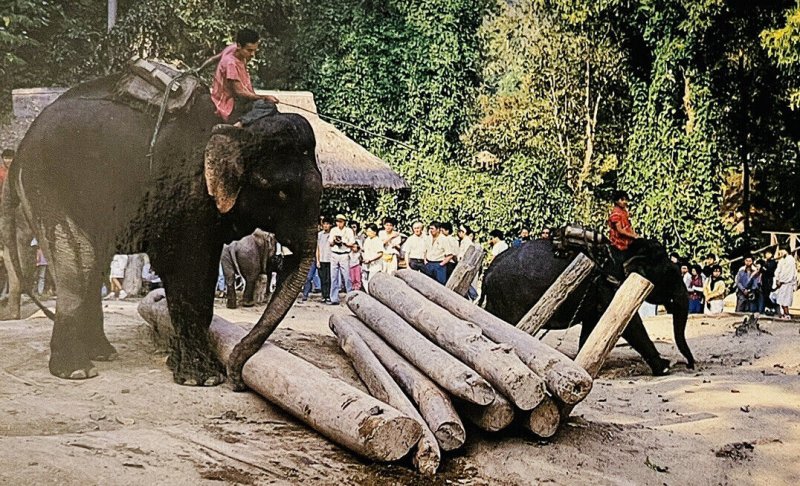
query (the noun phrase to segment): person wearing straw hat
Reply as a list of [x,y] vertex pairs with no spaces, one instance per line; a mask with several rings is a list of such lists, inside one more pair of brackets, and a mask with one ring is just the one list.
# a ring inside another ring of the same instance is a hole
[[797,271],[795,258],[785,250],[779,250],[776,254],[776,258],[778,262],[774,277],[773,291],[771,297],[781,310],[781,319],[791,319],[789,308],[792,304],[794,292],[797,287]]
[[351,228],[346,226],[347,220],[345,216],[341,214],[336,214],[335,221],[336,226],[331,229],[329,237],[329,245],[331,248],[331,267],[330,276],[331,280],[330,305],[339,305],[339,291],[341,287],[341,281],[344,280],[345,289],[348,293],[352,291],[352,286],[350,278],[350,254],[355,241],[355,236]]

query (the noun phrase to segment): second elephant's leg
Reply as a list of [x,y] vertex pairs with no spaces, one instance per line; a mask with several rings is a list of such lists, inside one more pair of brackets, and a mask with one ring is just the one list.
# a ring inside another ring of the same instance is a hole
[[245,287],[243,293],[242,299],[242,303],[243,307],[250,307],[254,306],[254,298],[255,288],[258,278],[258,274],[254,275],[247,275],[245,278]]
[[623,332],[622,336],[632,347],[636,351],[643,357],[646,363],[650,366],[652,371],[655,376],[660,376],[669,373],[669,361],[662,358],[646,331],[640,317],[636,313],[633,317]]

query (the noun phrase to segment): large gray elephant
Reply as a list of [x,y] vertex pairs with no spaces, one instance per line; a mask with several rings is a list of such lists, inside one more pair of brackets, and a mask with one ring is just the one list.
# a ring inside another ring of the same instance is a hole
[[98,374],[91,360],[109,360],[117,353],[104,334],[100,290],[113,253],[149,253],[154,270],[163,278],[170,315],[177,337],[172,344],[168,363],[178,384],[213,385],[222,382],[224,370],[213,352],[208,336],[222,244],[244,237],[259,228],[272,232],[295,252],[285,263],[287,277],[250,333],[233,350],[227,371],[235,389],[242,389],[241,368],[287,314],[301,288],[314,256],[322,181],[315,157],[315,138],[310,124],[300,115],[280,113],[258,119],[246,127],[219,126],[207,87],[197,88],[192,103],[160,127],[151,159],[150,141],[156,124],[155,110],[140,110],[118,100],[115,89],[122,75],[118,74],[85,83],[69,90],[40,114],[19,146],[16,159],[8,175],[9,188],[3,200],[3,234],[12,235],[15,227],[14,209],[22,207],[35,232],[49,242],[43,249],[53,268],[58,291],[49,365],[52,375],[80,380]]
[[257,280],[260,274],[271,275],[276,256],[277,242],[274,234],[257,229],[252,234],[224,246],[220,261],[226,285],[227,308],[237,308],[237,298],[235,286],[236,274],[241,275],[245,282],[242,300],[243,307],[250,307],[254,305],[254,293]]
[[[483,292],[486,310],[510,323],[517,323],[561,274],[571,262],[571,258],[557,256],[551,240],[535,240],[501,253],[492,263],[483,277]],[[646,302],[664,305],[673,316],[673,326],[676,345],[686,359],[688,368],[694,368],[694,359],[684,336],[688,313],[688,295],[677,268],[670,262],[662,245],[653,240],[639,239],[631,243],[624,266],[626,274],[637,273],[654,283],[654,288]],[[565,329],[570,325],[581,324],[580,347],[584,343],[613,298],[618,285],[609,276],[615,274],[610,260],[583,282],[560,306],[556,314],[544,327],[554,329]],[[651,368],[654,375],[663,375],[669,371],[669,361],[662,358],[649,337],[640,318],[637,313],[627,326],[622,336],[644,359]]]
[[[8,291],[6,303],[6,316],[10,319],[21,319],[21,297],[25,290],[33,289],[34,281],[36,251],[30,244],[34,236],[32,231],[26,221],[18,216],[23,216],[18,210],[17,225],[15,236],[16,241],[14,245],[10,245],[3,240],[3,263],[7,277]],[[9,251],[12,247],[17,249],[17,256],[22,266],[22,271],[18,274],[11,265],[11,257]],[[23,274],[26,281],[19,280]]]

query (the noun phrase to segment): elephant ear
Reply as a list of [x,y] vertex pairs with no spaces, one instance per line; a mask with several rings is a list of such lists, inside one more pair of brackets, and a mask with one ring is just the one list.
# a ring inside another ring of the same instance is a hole
[[210,138],[205,148],[204,159],[204,172],[208,194],[214,197],[218,210],[223,214],[229,212],[234,205],[241,188],[241,183],[245,168],[242,152],[242,145],[236,132],[242,130],[231,126],[230,129],[215,131]]

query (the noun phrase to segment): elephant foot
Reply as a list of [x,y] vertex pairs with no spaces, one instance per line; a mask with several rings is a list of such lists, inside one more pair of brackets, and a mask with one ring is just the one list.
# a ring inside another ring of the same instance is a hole
[[91,378],[98,375],[97,370],[92,362],[85,356],[75,356],[69,353],[61,352],[52,352],[49,363],[49,369],[52,375],[56,376],[63,379],[80,380]]
[[229,309],[236,309],[237,307],[237,305],[235,301],[231,302],[233,301],[228,300],[226,303],[226,307]]
[[241,370],[234,370],[229,367],[227,370],[227,376],[230,383],[232,387],[235,392],[242,392],[247,391],[247,387],[243,381],[241,374]]
[[664,376],[669,374],[670,370],[670,364],[669,360],[664,359],[658,356],[655,360],[648,360],[648,364],[651,368],[652,372],[654,376]]
[[102,341],[96,344],[89,345],[87,349],[87,353],[91,360],[96,361],[115,361],[118,357],[118,353],[115,347],[108,342],[108,340],[103,337]]
[[198,358],[192,358],[188,357],[184,354],[179,361],[175,359],[171,361],[175,365],[173,368],[173,375],[174,381],[178,384],[186,386],[215,386],[224,382],[225,378],[223,368],[219,362],[215,359],[209,359],[204,357]]
[[244,307],[254,307],[255,305],[254,301],[244,301],[242,305]]

